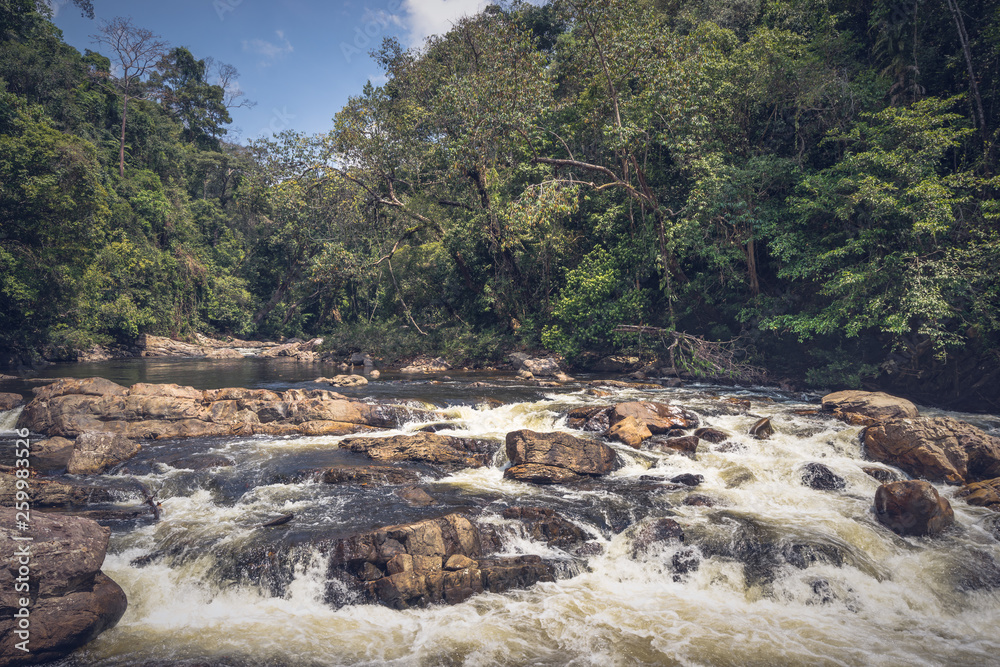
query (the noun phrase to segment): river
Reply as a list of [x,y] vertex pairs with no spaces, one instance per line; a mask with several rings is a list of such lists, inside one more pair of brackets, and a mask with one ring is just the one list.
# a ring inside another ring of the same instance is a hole
[[[957,526],[940,538],[901,538],[879,525],[871,503],[879,483],[865,472],[857,428],[814,413],[820,397],[763,389],[699,385],[655,390],[609,389],[611,396],[599,396],[581,382],[548,389],[521,383],[511,376],[449,373],[451,379],[408,381],[389,375],[343,394],[435,406],[451,424],[450,435],[501,439],[511,430],[567,431],[566,410],[629,400],[657,400],[693,409],[704,424],[733,434],[723,446],[701,442],[695,459],[614,445],[622,465],[601,485],[537,486],[502,479],[506,461],[502,446],[492,465],[440,476],[429,469],[421,485],[438,504],[413,508],[388,489],[319,484],[303,472],[358,456],[337,448],[338,437],[258,437],[154,442],[115,474],[135,477],[159,495],[163,518],[113,522],[111,543],[103,570],[126,591],[130,607],[117,626],[57,665],[65,666],[174,665],[281,665],[1000,665],[1000,528],[995,514],[954,499],[955,487],[937,487],[954,504]],[[553,508],[589,535],[588,549],[562,552],[514,531],[503,543],[504,554],[538,554],[559,564],[558,580],[503,594],[483,593],[461,604],[400,611],[358,602],[351,592],[327,576],[325,557],[308,546],[315,537],[464,511],[501,526],[503,509],[516,504]],[[316,365],[260,361],[129,360],[44,369],[50,376],[102,376],[121,383],[174,382],[205,388],[240,386],[276,389],[315,387]],[[672,517],[685,528],[687,542],[635,551],[635,527],[651,517]],[[802,466],[820,461],[848,482],[841,491],[817,491],[802,484]],[[922,408],[922,414],[951,414],[1000,435],[1000,417],[965,415]],[[776,433],[765,441],[743,435],[759,417],[771,417]],[[681,473],[701,474],[705,481],[693,491],[660,484]],[[190,470],[175,462],[212,456],[231,465]],[[296,518],[284,528],[264,529],[260,524],[289,512]],[[678,575],[674,557],[681,550],[698,568]],[[711,499],[712,506],[684,503],[693,492]],[[411,423],[389,434],[411,433],[426,423]],[[750,400],[749,410],[726,399]]]

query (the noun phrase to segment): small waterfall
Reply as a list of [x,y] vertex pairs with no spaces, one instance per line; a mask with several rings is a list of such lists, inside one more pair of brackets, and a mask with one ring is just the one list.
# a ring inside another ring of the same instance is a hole
[[15,428],[19,417],[24,407],[23,405],[10,410],[4,411],[0,411],[0,436],[9,436],[14,434]]

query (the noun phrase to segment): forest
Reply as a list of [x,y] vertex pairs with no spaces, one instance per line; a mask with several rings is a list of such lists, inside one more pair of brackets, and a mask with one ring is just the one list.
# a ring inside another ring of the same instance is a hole
[[389,361],[428,352],[468,365],[495,363],[512,350],[548,350],[580,369],[609,354],[662,354],[658,339],[620,330],[621,325],[651,327],[736,345],[748,362],[805,387],[885,389],[937,404],[996,410],[1000,404],[1000,123],[1000,0],[555,0],[539,5],[516,1],[493,5],[412,49],[388,38],[375,53],[386,83],[365,86],[341,109],[330,109],[331,131],[315,137],[292,131],[244,144],[226,139],[234,100],[225,84],[234,69],[167,43],[125,19],[94,27],[105,39],[83,54],[64,42],[45,5],[31,0],[0,0],[0,355],[6,360],[66,360],[96,345],[127,349],[143,333],[185,338],[197,333],[263,339],[322,336],[329,350],[368,352]]

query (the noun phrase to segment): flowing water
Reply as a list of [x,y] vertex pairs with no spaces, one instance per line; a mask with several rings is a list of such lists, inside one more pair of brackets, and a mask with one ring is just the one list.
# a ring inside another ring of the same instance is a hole
[[[582,384],[544,390],[505,378],[455,375],[441,383],[378,381],[344,394],[433,404],[454,429],[447,434],[501,439],[512,429],[567,430],[565,412],[574,407],[638,399],[663,401],[690,408],[707,424],[734,435],[724,446],[701,442],[696,458],[616,447],[622,467],[597,484],[540,487],[503,479],[503,447],[491,466],[444,475],[426,468],[422,486],[439,504],[415,509],[390,489],[318,484],[307,471],[360,458],[337,448],[339,437],[255,437],[153,442],[115,474],[140,480],[162,500],[162,519],[112,521],[111,543],[103,570],[126,590],[130,607],[118,625],[60,664],[68,666],[167,665],[967,665],[1000,664],[1000,527],[991,513],[954,499],[954,487],[938,487],[953,502],[958,526],[939,539],[899,537],[878,525],[871,508],[878,482],[864,472],[857,427],[801,411],[817,408],[817,397],[748,389],[697,386],[647,391],[612,390],[613,396],[595,397]],[[558,580],[503,594],[484,593],[458,605],[400,611],[358,602],[357,594],[329,575],[318,541],[351,532],[464,510],[486,523],[505,524],[501,511],[515,504],[553,508],[589,534],[588,548],[565,552],[509,530],[502,549],[509,554],[537,554],[558,564]],[[127,384],[139,377],[206,387],[238,385],[234,378],[205,372],[196,362],[166,364],[168,371],[120,362],[72,374],[101,374]],[[671,516],[685,528],[686,542],[636,551],[633,538],[645,520]],[[303,387],[316,371],[290,364],[281,378],[275,370],[241,369],[244,386]],[[821,461],[848,482],[843,491],[816,491],[802,484],[802,465]],[[742,435],[761,416],[771,417],[776,433],[766,441]],[[705,481],[693,491],[661,484],[681,473],[701,474]],[[1000,420],[991,416],[957,415],[997,434]],[[261,524],[288,512],[296,519],[282,528],[261,528]],[[710,498],[713,506],[684,504],[692,493]],[[751,401],[749,410],[723,400],[729,396]],[[190,470],[192,460],[226,464]],[[424,424],[412,423],[392,433],[413,432]],[[678,556],[697,568],[677,569]],[[125,497],[121,505],[135,507],[135,497]]]

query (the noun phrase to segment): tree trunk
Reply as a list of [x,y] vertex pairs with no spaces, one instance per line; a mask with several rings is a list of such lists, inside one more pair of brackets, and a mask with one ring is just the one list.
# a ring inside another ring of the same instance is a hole
[[128,98],[126,94],[123,98],[123,104],[121,128],[120,138],[119,167],[120,177],[124,179],[124,148],[125,142],[126,120]]

